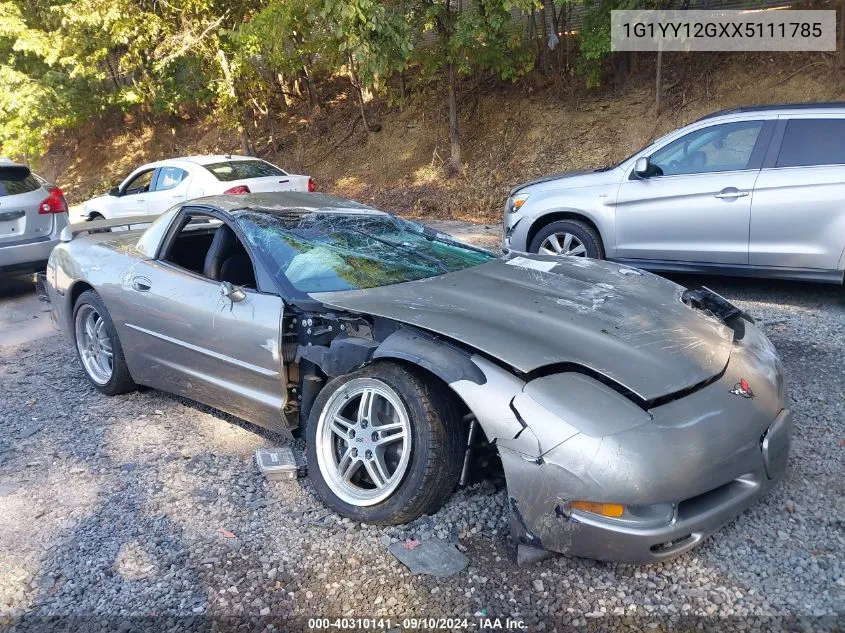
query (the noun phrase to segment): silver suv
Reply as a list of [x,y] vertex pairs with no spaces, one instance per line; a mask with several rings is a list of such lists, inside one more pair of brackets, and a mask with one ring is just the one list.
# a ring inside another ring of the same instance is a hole
[[0,274],[32,272],[44,270],[50,253],[59,240],[60,231],[68,225],[68,206],[61,190],[31,173],[28,167],[0,158]]
[[745,107],[714,113],[667,135],[617,165],[597,170],[557,174],[531,181],[514,188],[505,208],[504,250],[608,259],[651,270],[761,276],[842,283],[845,266],[845,103]]

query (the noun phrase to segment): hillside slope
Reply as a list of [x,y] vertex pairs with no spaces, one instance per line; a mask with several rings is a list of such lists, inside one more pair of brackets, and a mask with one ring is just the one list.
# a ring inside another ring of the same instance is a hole
[[[660,135],[712,111],[733,106],[759,103],[837,100],[843,93],[843,82],[835,69],[834,56],[825,54],[666,54],[664,105],[660,117],[654,112],[653,57],[641,56],[639,70],[621,85],[586,91],[579,79],[533,77],[516,85],[479,87],[465,86],[460,104],[465,173],[446,179],[442,165],[449,151],[444,104],[437,94],[419,92],[403,110],[378,101],[368,105],[382,125],[381,132],[367,134],[357,119],[357,110],[342,82],[336,82],[337,94],[323,96],[325,106],[312,115],[294,109],[274,117],[274,121],[250,132],[257,154],[289,170],[312,175],[320,188],[415,217],[498,222],[504,200],[511,186],[544,173],[609,164],[624,158]],[[38,168],[65,189],[71,202],[78,202],[113,185],[140,163],[170,156],[200,153],[238,152],[240,145],[236,134],[219,130],[214,120],[163,122],[146,126],[127,118],[97,134],[87,129],[55,139]]]

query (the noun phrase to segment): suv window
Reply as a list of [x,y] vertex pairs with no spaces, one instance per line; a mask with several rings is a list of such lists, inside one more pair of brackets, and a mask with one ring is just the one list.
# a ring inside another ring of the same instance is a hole
[[656,151],[648,160],[655,170],[655,175],[678,175],[740,170],[746,169],[764,121],[747,121],[710,126],[690,133]]
[[786,167],[845,164],[845,119],[793,119],[787,123],[778,157],[776,163],[776,167]]
[[124,191],[124,195],[132,195],[141,193],[145,193],[149,191],[154,170],[148,170],[138,175],[128,183]]
[[15,195],[32,192],[40,188],[40,184],[38,180],[24,169],[0,168],[0,197]]
[[179,185],[188,175],[186,171],[180,168],[172,166],[165,166],[159,168],[154,188],[153,191],[163,191],[172,189]]
[[260,160],[240,160],[236,161],[227,161],[203,166],[209,171],[220,181],[225,182],[246,179],[266,177],[284,176],[288,174],[273,165]]

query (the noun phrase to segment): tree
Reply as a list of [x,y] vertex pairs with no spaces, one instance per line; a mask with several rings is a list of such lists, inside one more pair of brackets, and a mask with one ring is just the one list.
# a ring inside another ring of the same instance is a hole
[[418,47],[417,51],[427,72],[433,75],[442,77],[446,88],[450,145],[450,170],[455,174],[462,170],[457,88],[457,77],[477,72],[489,72],[505,80],[514,80],[531,70],[534,58],[517,31],[509,31],[512,8],[528,9],[535,5],[534,0],[476,0],[465,7],[462,0],[419,0],[418,13],[424,29],[433,29],[438,36],[433,46]]
[[331,47],[337,54],[336,64],[345,68],[357,98],[365,128],[369,131],[377,131],[367,120],[365,104],[380,78],[405,69],[413,49],[411,35],[400,5],[371,0],[322,0],[322,15],[329,25],[333,36]]

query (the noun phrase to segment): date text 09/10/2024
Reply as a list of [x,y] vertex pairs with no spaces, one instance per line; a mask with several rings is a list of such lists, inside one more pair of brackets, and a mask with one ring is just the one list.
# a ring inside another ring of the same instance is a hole
[[426,617],[395,619],[384,617],[312,618],[308,619],[308,630],[370,630],[374,631],[397,630],[405,631],[420,630],[473,630],[477,631],[508,630],[526,630],[527,626],[523,620],[506,617],[499,617],[477,616],[473,618],[446,618]]

